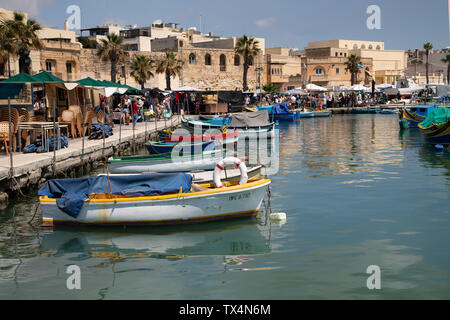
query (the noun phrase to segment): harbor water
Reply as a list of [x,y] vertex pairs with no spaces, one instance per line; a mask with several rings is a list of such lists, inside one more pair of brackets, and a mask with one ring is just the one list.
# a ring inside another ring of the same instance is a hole
[[[39,228],[39,210],[34,222],[30,223],[38,203],[37,194],[26,194],[13,201],[6,210],[0,212],[0,299],[217,299],[221,300],[262,299],[450,299],[450,254],[447,246],[450,240],[450,152],[437,150],[424,144],[418,130],[400,131],[396,115],[367,115],[338,116],[280,124],[280,165],[278,173],[272,177],[270,204],[272,211],[287,213],[286,224],[271,223],[264,211],[259,219],[222,222],[190,226],[139,228],[61,228],[46,230]],[[378,266],[381,272],[381,290],[369,290],[367,284],[369,277],[367,270],[369,266]],[[74,265],[80,268],[81,290],[69,290],[67,268]]]

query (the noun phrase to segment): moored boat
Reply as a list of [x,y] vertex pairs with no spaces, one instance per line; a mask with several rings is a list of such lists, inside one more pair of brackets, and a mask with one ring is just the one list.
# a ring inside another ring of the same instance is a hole
[[329,117],[333,114],[331,113],[333,112],[329,111],[323,110],[325,111],[313,111],[314,116],[315,118],[320,117]]
[[450,145],[450,109],[442,107],[443,108],[436,108],[432,111],[430,113],[426,119],[418,125],[422,135],[424,136],[426,142],[433,144]]
[[204,151],[215,150],[215,141],[207,141],[196,143],[190,143],[168,142],[155,142],[153,141],[146,144],[147,150],[152,154],[165,154],[173,152],[174,150],[178,150],[182,153],[186,153],[190,154],[197,153]]
[[251,217],[255,216],[259,211],[271,180],[258,180],[220,188],[216,185],[192,185],[192,175],[186,174],[177,174],[165,175],[157,174],[151,175],[98,177],[79,179],[52,180],[47,182],[39,192],[44,226],[68,225],[101,226],[112,226],[163,225],[196,223],[227,219]]
[[178,157],[172,157],[172,154],[166,155],[162,155],[159,157],[135,157],[113,158],[108,161],[109,171],[113,174],[128,174],[151,173],[164,173],[187,172],[194,171],[213,170],[218,161],[222,160],[225,153],[221,150],[217,150],[213,151],[208,151],[201,153]]
[[410,108],[403,108],[400,112],[400,125],[401,129],[418,128],[419,124],[425,120],[429,116],[431,112],[438,107],[434,105],[417,105]]

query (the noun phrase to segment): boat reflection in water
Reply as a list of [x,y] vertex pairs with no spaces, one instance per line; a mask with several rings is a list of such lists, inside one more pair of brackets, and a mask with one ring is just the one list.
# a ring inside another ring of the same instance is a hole
[[77,253],[82,257],[111,259],[106,264],[120,260],[142,258],[171,259],[183,259],[193,257],[216,256],[242,256],[261,255],[270,253],[270,232],[269,227],[261,226],[251,221],[220,222],[204,225],[196,225],[171,228],[141,228],[125,230],[121,228],[104,230],[106,229],[78,228],[59,228],[45,233],[42,240],[41,251],[43,256],[51,256],[72,255]]

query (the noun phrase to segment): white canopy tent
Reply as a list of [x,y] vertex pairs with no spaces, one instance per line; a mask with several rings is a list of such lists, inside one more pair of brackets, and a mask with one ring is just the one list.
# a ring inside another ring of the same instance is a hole
[[[307,84],[306,86],[306,90],[309,90],[313,92],[327,92],[328,90],[327,88],[323,87],[313,84]],[[300,89],[302,88],[298,88],[296,89]]]

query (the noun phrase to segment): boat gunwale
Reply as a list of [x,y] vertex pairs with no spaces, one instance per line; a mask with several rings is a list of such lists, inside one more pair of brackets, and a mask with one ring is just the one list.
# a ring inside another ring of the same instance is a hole
[[[258,188],[266,186],[271,184],[271,179],[261,179],[256,181],[248,183],[244,185],[238,185],[230,187],[219,188],[202,191],[193,193],[185,193],[181,192],[177,194],[166,195],[152,196],[136,196],[123,198],[101,199],[92,199],[90,198],[85,200],[84,204],[108,203],[131,202],[163,201],[181,199],[179,198],[188,199],[192,199],[192,198],[208,196],[217,194],[234,193],[238,191],[244,191],[246,190],[251,191]],[[56,204],[57,199],[50,198],[47,196],[41,196],[39,199],[41,204]]]

